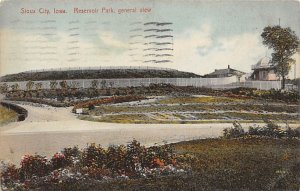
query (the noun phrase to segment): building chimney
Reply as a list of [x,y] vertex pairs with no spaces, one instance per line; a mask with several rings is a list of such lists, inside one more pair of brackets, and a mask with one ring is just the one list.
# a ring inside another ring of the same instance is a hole
[[228,65],[228,69],[230,69],[230,65]]

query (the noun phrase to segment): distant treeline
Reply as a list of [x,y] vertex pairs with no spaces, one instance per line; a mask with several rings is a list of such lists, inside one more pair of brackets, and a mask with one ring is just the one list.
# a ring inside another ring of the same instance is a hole
[[59,80],[82,79],[103,79],[126,78],[184,78],[201,77],[201,76],[193,73],[174,70],[169,70],[137,69],[102,69],[100,70],[80,70],[58,71],[53,71],[33,72],[31,73],[27,72],[7,75],[0,78],[0,81],[4,82],[23,81],[33,81],[54,80]]

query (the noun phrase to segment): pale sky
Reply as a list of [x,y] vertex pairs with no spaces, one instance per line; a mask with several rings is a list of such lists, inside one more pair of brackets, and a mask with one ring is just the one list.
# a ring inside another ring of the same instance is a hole
[[[259,59],[265,56],[270,56],[271,51],[262,45],[262,40],[260,36],[265,26],[279,24],[283,27],[290,27],[300,37],[300,1],[210,1],[156,0],[138,1],[130,0],[122,1],[112,0],[100,1],[76,0],[72,1],[68,0],[9,0],[0,2],[0,75],[38,69],[65,67],[123,66],[148,66],[165,67],[192,72],[203,75],[217,69],[226,68],[229,64],[232,68],[251,73],[251,65],[256,64]],[[143,25],[150,22],[171,23],[165,26],[155,26],[156,29],[171,29],[167,32],[158,34],[173,36],[173,38],[154,38],[160,42],[174,43],[164,48],[169,49],[159,55],[144,51],[145,47],[152,48],[147,45],[152,37],[146,38],[147,34],[153,35],[153,32],[144,32],[152,25]],[[77,14],[73,13],[74,8],[85,9],[97,8],[100,13],[103,7],[113,9],[116,13]],[[128,13],[118,14],[118,9],[127,8],[139,8],[152,8],[150,13]],[[66,10],[67,14],[53,14],[53,8]],[[35,10],[35,13],[21,14],[22,8],[29,10]],[[39,13],[40,8],[50,10],[50,15]],[[167,59],[171,62],[163,62]],[[296,75],[300,77],[300,72]]]

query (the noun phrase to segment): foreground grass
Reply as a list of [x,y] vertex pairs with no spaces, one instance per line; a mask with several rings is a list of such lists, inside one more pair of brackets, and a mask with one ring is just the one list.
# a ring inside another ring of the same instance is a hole
[[17,117],[17,113],[12,110],[8,110],[8,109],[2,106],[0,106],[0,125],[3,124],[10,122],[15,121]]
[[194,155],[196,159],[192,164],[192,168],[196,173],[198,175],[191,177],[196,182],[201,182],[211,188],[220,189],[228,189],[230,190],[235,188],[253,190],[273,190],[277,189],[294,190],[298,190],[300,186],[300,140],[253,138],[250,139],[234,139],[230,140],[224,139],[220,139],[202,140],[178,143],[174,145],[177,151],[181,153],[186,153]]
[[143,179],[115,180],[106,182],[88,181],[77,181],[67,184],[53,184],[39,190],[105,190],[110,191],[114,190],[131,191],[143,190],[148,191],[154,191],[158,190],[171,191],[214,190],[299,190],[300,184],[300,139],[282,139],[260,138],[251,137],[253,138],[235,139],[211,139],[191,141],[177,143],[172,145],[179,156],[178,160],[182,160],[188,162],[191,166],[191,172],[183,175],[175,175]]

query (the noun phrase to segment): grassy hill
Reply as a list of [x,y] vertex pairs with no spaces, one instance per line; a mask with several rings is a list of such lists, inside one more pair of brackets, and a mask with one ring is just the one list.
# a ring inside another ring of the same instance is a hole
[[83,70],[49,71],[25,72],[14,74],[6,75],[0,78],[0,81],[4,82],[21,81],[26,81],[33,80],[31,81],[53,80],[59,80],[82,79],[102,79],[125,78],[182,78],[201,77],[201,76],[193,73],[180,71],[176,70],[162,69],[141,69],[135,68],[131,69],[119,69],[99,69],[98,70],[92,69]]

